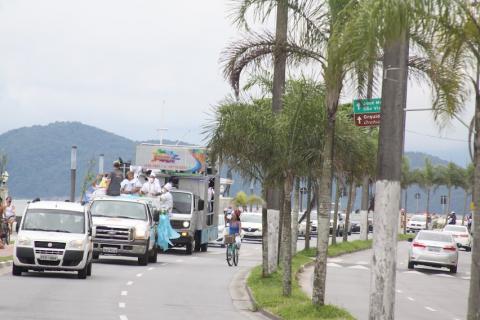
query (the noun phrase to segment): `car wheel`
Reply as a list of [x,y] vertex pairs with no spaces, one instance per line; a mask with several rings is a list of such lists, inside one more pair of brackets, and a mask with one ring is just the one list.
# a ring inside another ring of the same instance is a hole
[[12,270],[12,275],[15,276],[21,276],[22,274],[22,272],[27,271],[23,268],[19,267],[14,264],[13,263]]
[[469,252],[471,251],[471,247],[465,247],[465,249],[468,253]]
[[414,263],[409,261],[408,264],[408,269],[414,269]]
[[158,250],[156,245],[154,245],[151,253],[149,258],[149,262],[152,263],[156,263],[158,259]]
[[99,259],[100,254],[97,252],[93,252],[92,255],[92,259],[97,260]]
[[204,243],[206,244],[201,244],[200,247],[201,252],[207,252],[208,248],[208,243]]
[[78,270],[78,276],[77,274],[78,279],[85,279],[87,278],[88,264],[86,264],[84,268],[80,270]]
[[195,243],[187,243],[186,246],[186,254],[188,255],[192,255],[194,244]]
[[457,266],[452,266],[454,267],[449,267],[450,273],[457,273]]
[[92,272],[92,263],[91,260],[88,264],[87,269],[87,276],[91,276]]

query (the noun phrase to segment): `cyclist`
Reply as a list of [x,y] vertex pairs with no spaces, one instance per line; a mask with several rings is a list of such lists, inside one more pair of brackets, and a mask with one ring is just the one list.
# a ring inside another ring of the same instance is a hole
[[235,235],[236,242],[237,248],[238,249],[240,248],[239,243],[238,239],[236,238],[240,236],[241,224],[241,222],[239,218],[239,214],[236,213],[238,212],[234,212],[231,217],[229,228],[229,234],[231,235]]

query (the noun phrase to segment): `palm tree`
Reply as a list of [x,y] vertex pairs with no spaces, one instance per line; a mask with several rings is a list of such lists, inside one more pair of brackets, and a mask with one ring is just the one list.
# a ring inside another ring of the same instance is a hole
[[468,211],[468,201],[469,197],[471,197],[473,191],[474,181],[474,167],[473,163],[470,163],[465,169],[461,168],[462,176],[462,180],[460,185],[459,185],[464,191],[464,206],[462,224],[463,226],[465,219],[465,217]]
[[452,162],[448,162],[447,166],[440,166],[436,169],[438,169],[438,181],[441,185],[445,185],[448,189],[448,193],[447,200],[448,198],[447,207],[447,212],[451,212],[451,194],[452,188],[456,188],[461,186],[464,181],[464,177],[463,175],[462,168]]
[[413,178],[419,186],[421,188],[422,188],[427,195],[426,204],[426,213],[428,214],[430,211],[430,201],[431,195],[434,190],[439,183],[439,177],[434,166],[432,164],[430,158],[424,158],[424,167],[421,169],[417,169],[413,171]]

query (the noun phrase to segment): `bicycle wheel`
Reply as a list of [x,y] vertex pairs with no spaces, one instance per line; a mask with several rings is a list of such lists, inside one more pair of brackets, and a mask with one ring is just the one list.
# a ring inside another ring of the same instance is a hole
[[232,263],[233,258],[232,251],[232,245],[230,244],[229,243],[226,247],[226,256],[227,264],[230,266],[232,266],[233,262]]
[[236,267],[238,265],[239,255],[239,251],[236,247],[236,245],[233,245],[234,249],[233,256],[233,262]]

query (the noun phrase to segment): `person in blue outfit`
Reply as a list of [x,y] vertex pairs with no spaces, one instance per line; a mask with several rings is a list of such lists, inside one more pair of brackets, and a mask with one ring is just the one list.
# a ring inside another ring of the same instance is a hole
[[234,212],[231,217],[229,228],[229,235],[234,235],[236,240],[237,248],[240,249],[240,238],[241,222],[239,218],[239,214],[236,213],[238,212]]
[[170,219],[169,217],[171,213],[173,206],[173,201],[172,196],[170,192],[171,185],[167,184],[161,189],[160,202],[160,213],[159,222],[157,228],[158,234],[157,243],[160,248],[164,251],[168,250],[169,245],[173,245],[170,239],[176,239],[180,237],[180,234],[175,231],[171,226]]

